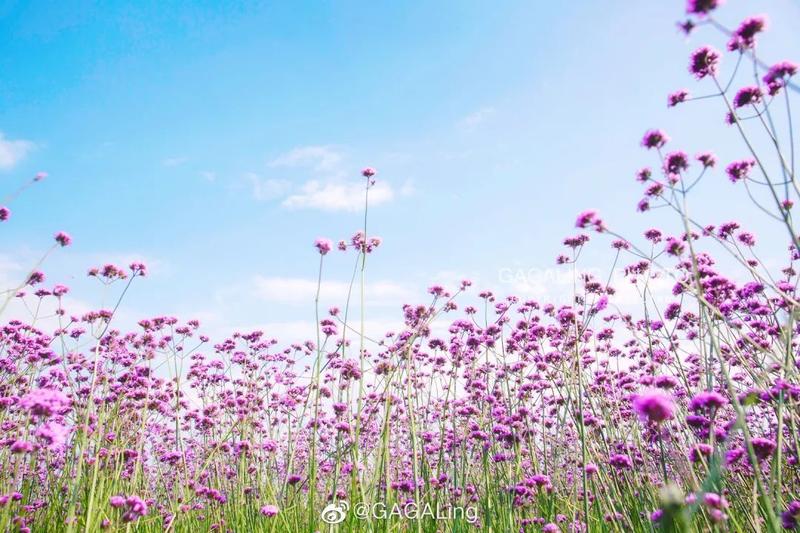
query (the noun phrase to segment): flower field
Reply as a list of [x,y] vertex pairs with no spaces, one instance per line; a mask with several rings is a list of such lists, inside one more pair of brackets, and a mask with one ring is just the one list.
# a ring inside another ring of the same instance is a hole
[[[409,303],[399,310],[405,327],[377,339],[364,332],[370,258],[393,244],[373,235],[369,195],[381,178],[374,168],[363,169],[363,225],[345,240],[316,239],[307,256],[319,269],[316,304],[308,303],[317,325],[304,343],[287,344],[261,331],[242,331],[227,338],[209,339],[198,321],[162,316],[142,319],[133,331],[120,331],[114,321],[128,294],[148,279],[145,263],[94,266],[87,274],[118,297],[109,307],[75,315],[61,305],[70,288],[48,282],[47,266],[73,238],[62,231],[19,286],[3,287],[0,311],[0,531],[249,532],[405,531],[412,532],[642,532],[659,531],[776,532],[800,525],[800,295],[796,265],[800,257],[800,233],[793,226],[793,205],[800,195],[794,133],[797,64],[782,58],[761,58],[758,43],[770,38],[765,17],[755,15],[730,28],[717,21],[718,0],[690,0],[680,30],[693,39],[721,32],[729,40],[726,51],[699,45],[686,61],[697,85],[665,94],[664,105],[710,108],[739,140],[739,159],[719,162],[708,146],[681,149],[681,141],[643,123],[642,150],[652,158],[652,166],[628,171],[641,185],[641,197],[624,199],[624,207],[641,211],[641,228],[615,228],[593,209],[580,213],[555,262],[572,273],[570,301],[554,303],[496,294],[465,280],[455,287],[430,286],[427,301]],[[719,180],[720,202],[756,204],[783,244],[775,250],[761,247],[745,221],[706,220],[702,205],[692,205],[692,190],[702,180]],[[339,307],[321,308],[319,291],[334,253],[352,260],[352,282]],[[57,329],[8,318],[7,308],[17,298],[36,309],[44,303],[56,307]],[[14,232],[14,202],[31,187],[47,187],[47,175],[41,172],[2,200],[0,231]],[[609,275],[589,274],[580,267],[583,250],[603,250]],[[635,312],[616,304],[621,283],[637,295]],[[671,214],[671,231],[646,225],[653,210]],[[665,300],[654,293],[654,283],[668,283],[671,292]]]

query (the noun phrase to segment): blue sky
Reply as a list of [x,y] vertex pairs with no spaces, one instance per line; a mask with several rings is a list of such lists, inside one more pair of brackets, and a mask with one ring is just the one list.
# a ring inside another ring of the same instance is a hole
[[[266,326],[277,336],[298,336],[314,313],[308,290],[318,262],[311,244],[315,237],[346,238],[359,228],[358,196],[353,190],[361,166],[377,167],[381,201],[370,213],[370,227],[385,243],[370,259],[369,274],[373,290],[369,313],[379,327],[399,319],[401,302],[418,299],[430,283],[470,277],[502,294],[521,289],[502,281],[499,272],[552,268],[562,237],[573,232],[574,215],[586,207],[598,208],[611,226],[634,236],[661,222],[658,214],[643,216],[634,212],[641,188],[631,177],[637,168],[654,162],[637,144],[647,127],[666,128],[676,146],[692,153],[710,148],[725,162],[745,156],[734,131],[723,125],[720,102],[693,103],[668,111],[665,94],[682,86],[699,95],[711,91],[686,73],[687,55],[700,44],[725,44],[710,28],[684,39],[673,24],[682,16],[683,2],[455,2],[287,2],[261,5],[227,2],[56,3],[0,1],[0,144],[1,185],[6,192],[41,169],[51,175],[12,204],[13,219],[4,225],[0,280],[16,280],[48,245],[51,233],[66,229],[76,243],[50,258],[44,269],[50,281],[70,284],[76,309],[101,306],[104,295],[83,277],[90,265],[141,258],[151,265],[151,277],[136,286],[120,320],[163,314],[201,318],[215,334],[237,327]],[[769,13],[771,24],[760,51],[765,60],[800,59],[800,7],[790,0],[754,1],[729,0],[718,16],[731,27],[748,14]],[[784,244],[718,170],[699,187],[693,203],[708,223],[741,218],[773,249]],[[351,268],[352,256],[332,254],[326,268],[326,303],[335,303]],[[604,266],[611,261],[604,244],[586,256],[589,266]],[[720,187],[731,201],[718,202]],[[722,72],[734,62],[726,56]]]

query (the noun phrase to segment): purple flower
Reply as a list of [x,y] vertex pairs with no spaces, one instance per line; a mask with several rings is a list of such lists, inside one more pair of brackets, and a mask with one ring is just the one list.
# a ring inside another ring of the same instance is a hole
[[326,255],[332,248],[333,244],[329,239],[323,238],[317,238],[314,243],[314,245],[318,250],[321,255]]
[[635,397],[632,403],[633,410],[638,414],[642,422],[649,422],[659,424],[666,420],[672,419],[674,415],[675,406],[670,396],[660,391],[655,390],[646,392]]
[[668,95],[668,107],[674,107],[678,104],[684,102],[689,95],[688,91],[684,89],[679,90],[674,92]]
[[364,177],[370,178],[374,176],[377,172],[374,168],[370,167],[365,167],[361,172]]
[[722,0],[687,0],[686,13],[691,14],[703,16],[707,14],[718,7],[723,3]]
[[787,84],[786,78],[793,76],[797,71],[797,65],[788,61],[784,61],[772,66],[763,78],[763,79],[767,86],[768,93],[771,97],[777,95],[780,91]]
[[114,495],[116,496],[111,496],[109,499],[109,504],[114,508],[120,508],[124,506],[125,504],[125,499],[123,496],[119,495]]
[[605,229],[603,222],[597,215],[596,211],[588,210],[580,213],[576,220],[575,226],[578,228],[584,229],[591,225],[596,231],[601,232]]
[[10,447],[10,451],[15,454],[22,453],[29,453],[35,449],[34,444],[30,442],[22,440],[15,440]]
[[32,286],[44,282],[45,276],[43,272],[39,271],[35,271],[30,274],[26,283]]
[[689,71],[699,80],[709,75],[714,76],[717,72],[720,56],[719,52],[709,46],[703,46],[692,53],[690,57]]
[[674,237],[669,237],[666,242],[665,249],[669,255],[676,256],[680,256],[684,251],[684,246],[682,242]]
[[771,84],[777,81],[782,81],[784,78],[793,76],[797,73],[798,65],[790,61],[783,61],[773,65],[763,77],[763,81],[768,84]]
[[705,152],[697,154],[696,159],[698,161],[706,168],[710,168],[715,166],[716,162],[716,158],[714,154],[710,152]]
[[746,160],[736,161],[729,164],[726,168],[726,172],[728,175],[731,182],[735,183],[740,180],[747,179],[750,171],[755,165],[755,161],[751,159]]
[[148,506],[146,502],[137,496],[132,495],[125,498],[125,503],[127,510],[122,514],[122,522],[133,522],[144,516],[148,513]]
[[742,447],[738,447],[727,451],[725,454],[725,465],[728,466],[734,465],[736,463],[744,456],[745,451]]
[[702,458],[710,456],[713,450],[712,446],[704,443],[700,443],[693,446],[690,450],[688,455],[691,462],[695,463],[700,462]]
[[800,501],[796,500],[789,503],[786,510],[781,515],[782,527],[788,530],[796,529],[798,524],[798,518],[800,518]]
[[755,47],[755,36],[766,28],[766,17],[762,16],[754,16],[744,20],[734,32],[727,46],[730,51],[743,50]]
[[762,93],[758,87],[754,86],[748,86],[740,89],[736,94],[733,100],[733,104],[735,108],[740,108],[749,105],[753,105],[761,101]]
[[19,400],[20,407],[29,411],[31,415],[47,418],[56,414],[61,414],[70,407],[70,401],[68,397],[59,391],[55,390],[42,388],[33,390],[28,393]]
[[728,404],[728,400],[723,396],[717,392],[713,391],[703,391],[694,396],[689,403],[689,409],[696,412],[706,410],[712,412]]
[[60,246],[65,247],[72,243],[72,238],[65,232],[62,231],[55,234],[54,239]]
[[756,457],[760,460],[767,460],[772,454],[776,447],[776,443],[769,439],[758,437],[751,440],[751,441]]
[[70,430],[64,425],[53,422],[47,422],[35,430],[34,435],[44,441],[48,448],[53,449],[59,449],[66,443]]
[[662,130],[654,129],[646,132],[643,137],[641,142],[642,146],[648,149],[659,148],[663,147],[669,140],[669,138]]
[[620,469],[625,469],[630,468],[634,465],[631,459],[628,455],[622,454],[612,454],[609,460],[609,464],[615,468]]
[[0,222],[7,221],[10,217],[11,212],[7,207],[3,206],[1,207],[0,208]]
[[664,163],[664,170],[667,174],[676,175],[688,169],[689,165],[689,159],[686,153],[681,151],[675,151],[677,152],[672,152],[666,155]]
[[738,234],[737,238],[740,242],[746,246],[751,247],[756,245],[756,241],[755,237],[752,233],[746,232],[742,232]]
[[269,504],[261,507],[259,513],[266,517],[272,517],[276,516],[279,512],[279,508],[274,505]]
[[690,19],[686,19],[685,21],[681,21],[676,23],[679,29],[683,34],[688,36],[696,26],[695,22]]

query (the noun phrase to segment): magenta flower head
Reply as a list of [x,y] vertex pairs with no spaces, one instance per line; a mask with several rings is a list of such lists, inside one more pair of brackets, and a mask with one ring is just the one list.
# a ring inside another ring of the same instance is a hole
[[634,465],[631,459],[628,455],[622,454],[612,454],[608,461],[610,465],[617,469],[625,469],[630,468]]
[[689,409],[696,412],[705,410],[710,411],[714,411],[728,404],[728,400],[718,392],[712,391],[703,391],[694,396],[689,403]]
[[716,157],[713,153],[709,152],[705,152],[697,154],[696,159],[698,161],[702,164],[704,168],[714,167],[716,163]]
[[141,262],[132,262],[129,266],[129,268],[132,272],[134,276],[139,276],[144,277],[147,273],[147,268],[145,264]]
[[333,246],[332,242],[326,238],[317,238],[314,243],[314,245],[318,250],[321,255],[325,255],[330,252]]
[[125,503],[127,509],[125,513],[123,513],[122,520],[124,522],[133,522],[144,516],[148,513],[148,506],[146,502],[137,496],[131,495],[126,498]]
[[785,78],[793,76],[797,73],[798,65],[790,61],[783,61],[773,65],[763,77],[763,81],[767,84],[771,84],[778,81],[781,81]]
[[666,155],[664,162],[664,171],[670,175],[677,175],[689,168],[689,159],[687,153],[680,151],[675,151]]
[[59,297],[59,298],[65,295],[69,292],[69,288],[66,286],[59,284],[55,285],[52,292],[55,297]]
[[749,49],[755,47],[755,36],[766,29],[767,21],[765,16],[749,17],[743,21],[735,31],[727,46],[730,51],[743,50]]
[[597,232],[602,232],[605,228],[603,221],[598,216],[595,210],[588,210],[581,213],[577,218],[575,226],[578,228],[584,229],[592,225]]
[[65,247],[71,244],[72,240],[71,236],[62,231],[55,234],[54,237],[55,240],[60,246]]
[[39,271],[35,271],[30,273],[27,284],[32,286],[45,281],[45,276],[43,272]]
[[10,218],[11,212],[7,207],[3,206],[1,207],[0,208],[0,222],[5,221],[6,221]]
[[722,0],[687,0],[686,13],[702,16],[707,14],[718,7],[723,3]]
[[684,102],[689,95],[688,91],[684,89],[679,90],[674,92],[668,95],[668,107],[674,107],[678,104]]
[[272,517],[276,516],[279,512],[279,508],[277,506],[268,504],[261,507],[259,513],[266,517]]
[[361,172],[364,177],[370,178],[377,174],[377,170],[371,167],[366,167]]
[[114,495],[116,496],[111,496],[109,499],[109,503],[111,507],[116,508],[120,508],[124,506],[125,504],[125,499],[123,496],[119,495]]
[[800,501],[796,500],[788,504],[787,509],[781,515],[781,519],[783,528],[789,530],[795,529],[798,525],[798,518],[800,518]]
[[758,87],[754,86],[747,86],[739,90],[736,94],[733,100],[733,104],[735,108],[740,108],[749,105],[753,105],[761,101],[762,93]]
[[638,414],[641,421],[659,424],[674,417],[675,406],[670,395],[658,390],[646,392],[636,396],[633,400],[632,405],[634,411]]
[[643,137],[641,143],[646,149],[661,148],[669,141],[669,138],[662,130],[654,129],[646,132]]
[[63,414],[69,409],[71,402],[66,395],[59,391],[51,389],[42,388],[30,391],[19,400],[19,406],[28,411],[32,415],[44,418],[47,418],[56,414]]
[[719,52],[710,46],[703,46],[692,53],[690,57],[689,71],[699,80],[707,76],[716,74],[720,58]]
[[63,446],[67,441],[70,431],[66,426],[53,422],[47,422],[38,427],[34,432],[34,435],[42,440],[49,449],[57,449]]
[[772,440],[758,437],[752,439],[751,443],[755,454],[758,459],[763,461],[770,458],[776,448],[776,443]]
[[748,160],[744,160],[733,162],[726,167],[726,172],[731,182],[735,183],[740,180],[747,179],[751,170],[755,165],[755,161],[749,158]]
[[676,23],[677,27],[683,34],[688,36],[696,26],[695,22],[690,19],[686,19],[685,21],[680,21]]

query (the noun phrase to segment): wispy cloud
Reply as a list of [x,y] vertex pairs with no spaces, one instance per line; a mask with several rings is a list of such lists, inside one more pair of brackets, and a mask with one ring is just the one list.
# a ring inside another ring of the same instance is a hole
[[413,181],[409,179],[405,181],[401,187],[399,192],[401,196],[410,196],[416,193],[416,188]]
[[279,179],[265,178],[256,173],[250,172],[245,174],[245,178],[251,185],[253,196],[256,200],[261,201],[273,200],[284,196],[289,192],[291,185],[290,181]]
[[491,117],[495,113],[495,109],[492,107],[484,107],[464,117],[457,122],[457,127],[464,131],[472,131]]
[[202,171],[201,173],[200,171],[200,176],[207,180],[207,181],[212,182],[216,180],[217,176],[216,172],[210,171]]
[[[317,288],[317,280],[303,278],[273,277],[256,276],[253,280],[253,292],[259,300],[281,303],[299,303],[306,304],[313,302]],[[384,280],[368,283],[368,293],[371,304],[394,305],[404,302],[411,296],[411,292],[403,285],[396,282]],[[331,302],[344,302],[347,298],[350,284],[340,281],[323,281],[320,287],[320,298]]]
[[31,141],[21,139],[17,140],[7,139],[1,131],[0,134],[0,169],[7,170],[12,168],[25,158],[35,146]]
[[342,154],[330,146],[317,145],[297,147],[273,159],[269,164],[270,167],[308,167],[318,172],[327,173],[338,171],[343,160]]
[[[282,202],[283,206],[290,209],[317,209],[327,211],[344,211],[355,212],[364,208],[364,182],[340,183],[322,183],[316,180],[311,180],[303,185],[300,192],[289,196]],[[376,206],[391,201],[395,195],[391,186],[386,182],[379,182],[371,188],[369,196],[370,206]]]
[[167,158],[162,161],[162,164],[167,167],[175,167],[180,166],[187,162],[188,158],[180,156],[178,157],[173,157]]
[[[349,175],[358,175],[348,165],[342,152],[330,145],[309,145],[297,147],[276,157],[267,164],[272,169],[281,168],[285,172],[300,178],[305,174],[305,181],[296,181],[283,178],[268,178],[256,173],[249,173],[244,176],[252,188],[254,199],[261,200],[281,199],[281,206],[288,209],[313,209],[332,212],[338,211],[357,212],[364,207],[364,179],[348,179]],[[388,182],[380,180],[370,190],[370,206],[377,206],[393,200],[397,195],[406,196],[414,193],[413,183],[406,181],[397,193]]]

